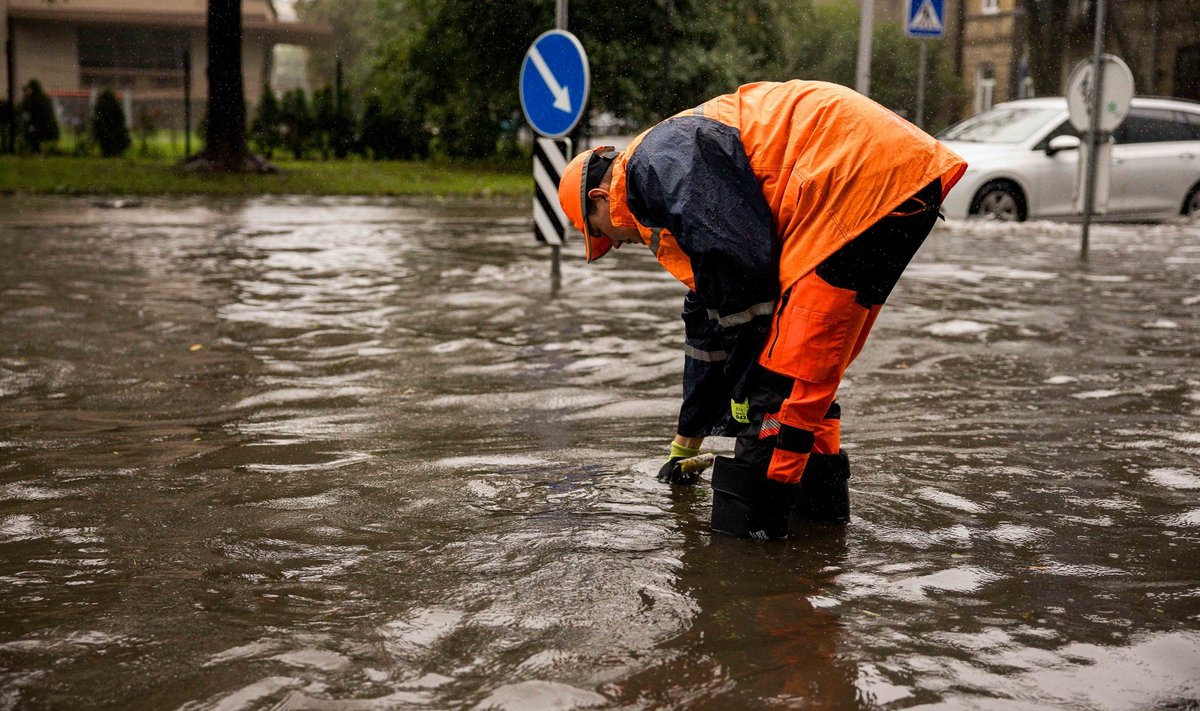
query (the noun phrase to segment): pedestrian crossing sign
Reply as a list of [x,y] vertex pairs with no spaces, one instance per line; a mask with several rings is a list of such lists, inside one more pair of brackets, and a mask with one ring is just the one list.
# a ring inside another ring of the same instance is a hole
[[945,31],[945,13],[944,0],[908,0],[908,6],[906,28],[906,34],[911,37],[928,38],[939,38],[943,36]]

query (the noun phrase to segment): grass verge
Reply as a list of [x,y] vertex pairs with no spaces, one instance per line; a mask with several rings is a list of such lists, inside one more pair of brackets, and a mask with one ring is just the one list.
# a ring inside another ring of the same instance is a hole
[[0,156],[0,194],[139,195],[251,195],[274,194],[329,195],[443,196],[519,196],[532,194],[532,176],[528,165],[515,163],[455,163],[436,161],[377,162],[357,160],[331,161],[273,161],[281,173],[268,175],[197,174],[182,170],[174,161],[152,158],[103,158],[40,156]]

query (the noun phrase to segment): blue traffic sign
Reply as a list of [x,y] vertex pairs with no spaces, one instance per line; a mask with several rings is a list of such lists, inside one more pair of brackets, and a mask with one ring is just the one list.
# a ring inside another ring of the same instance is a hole
[[577,38],[565,30],[550,30],[536,38],[525,55],[520,72],[520,100],[526,119],[536,132],[548,138],[562,137],[573,129],[582,115],[590,87],[590,70],[586,54]]
[[928,38],[939,38],[943,36],[945,31],[945,15],[944,0],[908,0],[905,29],[907,35],[911,37]]

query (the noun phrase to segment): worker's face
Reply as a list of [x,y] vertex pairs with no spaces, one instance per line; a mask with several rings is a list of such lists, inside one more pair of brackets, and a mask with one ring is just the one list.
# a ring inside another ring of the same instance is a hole
[[622,244],[633,242],[638,243],[642,242],[637,227],[626,227],[613,225],[611,217],[608,192],[600,188],[594,188],[588,195],[592,203],[592,207],[587,216],[589,230],[595,235],[607,237],[613,242],[613,247],[619,249]]

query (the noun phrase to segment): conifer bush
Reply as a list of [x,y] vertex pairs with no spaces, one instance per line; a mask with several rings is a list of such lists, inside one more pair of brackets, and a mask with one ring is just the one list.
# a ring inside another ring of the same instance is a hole
[[93,110],[92,129],[93,136],[104,157],[121,156],[130,146],[132,141],[121,104],[112,89],[105,89],[99,96]]
[[268,159],[272,158],[274,151],[282,147],[284,140],[280,105],[269,83],[264,86],[262,96],[251,127],[251,137],[260,152]]
[[311,141],[311,135],[313,131],[314,119],[304,91],[300,87],[284,93],[281,103],[281,121],[285,145],[293,153],[293,157],[298,160],[302,158],[306,149]]
[[34,152],[40,152],[44,143],[57,143],[60,136],[60,132],[53,104],[50,98],[44,91],[39,81],[32,78],[24,88],[23,97],[18,109],[22,137],[27,147]]

